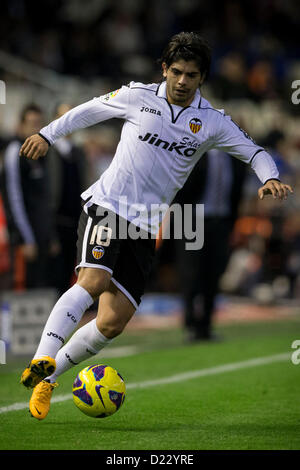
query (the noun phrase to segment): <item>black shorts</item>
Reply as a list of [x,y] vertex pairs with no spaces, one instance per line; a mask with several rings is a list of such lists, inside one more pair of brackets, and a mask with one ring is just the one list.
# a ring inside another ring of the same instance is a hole
[[[135,239],[124,238],[124,227],[128,227],[129,222],[109,210],[94,204],[88,208],[88,214],[83,210],[79,219],[77,247],[77,259],[76,274],[80,267],[88,267],[104,269],[112,275],[111,280],[126,296],[136,308],[140,304],[142,295],[144,294],[146,282],[150,274],[155,253],[155,239],[151,238],[151,234],[147,234],[147,239],[143,237]],[[98,215],[99,210],[104,215]],[[123,228],[123,232],[119,231],[121,226]]]

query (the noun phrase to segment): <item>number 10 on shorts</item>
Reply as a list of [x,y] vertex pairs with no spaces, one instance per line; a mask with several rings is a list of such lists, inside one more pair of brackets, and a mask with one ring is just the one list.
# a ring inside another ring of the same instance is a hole
[[90,245],[94,245],[95,244],[107,247],[110,243],[112,235],[112,230],[110,227],[106,227],[102,225],[95,225],[93,228],[90,240]]

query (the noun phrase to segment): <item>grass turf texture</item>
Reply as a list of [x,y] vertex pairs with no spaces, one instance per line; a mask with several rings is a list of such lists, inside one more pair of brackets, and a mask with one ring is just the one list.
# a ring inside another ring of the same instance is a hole
[[[300,449],[300,432],[299,381],[300,365],[294,365],[288,360],[162,385],[139,389],[128,388],[125,403],[114,416],[99,420],[86,417],[74,405],[72,399],[57,403],[53,403],[48,417],[42,422],[32,419],[26,409],[0,414],[1,431],[0,438],[0,449],[11,450],[117,450],[194,450],[201,449],[250,450]],[[292,353],[291,344],[296,339],[300,339],[300,320],[224,326],[217,331],[224,336],[224,341],[219,343],[200,343],[186,346],[182,341],[182,333],[178,330],[129,334],[125,333],[113,343],[115,347],[133,344],[146,350],[133,356],[105,359],[100,356],[75,367],[60,378],[60,387],[54,391],[54,396],[70,394],[73,381],[77,373],[86,365],[103,362],[115,367],[129,384],[167,377],[177,374],[282,353]],[[27,362],[14,360],[0,367],[0,407],[28,401],[31,393],[18,384],[20,375]]]

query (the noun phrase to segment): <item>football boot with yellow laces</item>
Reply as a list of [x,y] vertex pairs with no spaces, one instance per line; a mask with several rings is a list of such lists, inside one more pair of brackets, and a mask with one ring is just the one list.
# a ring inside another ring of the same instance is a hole
[[27,388],[34,388],[40,382],[47,377],[51,376],[54,372],[56,368],[56,364],[55,359],[48,356],[44,356],[40,358],[33,359],[25,370],[22,374],[20,382]]

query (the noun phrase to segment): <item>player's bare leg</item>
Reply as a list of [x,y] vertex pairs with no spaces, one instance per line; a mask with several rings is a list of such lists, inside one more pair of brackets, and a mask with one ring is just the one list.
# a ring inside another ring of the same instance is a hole
[[123,331],[126,325],[135,312],[135,308],[125,295],[111,282],[107,290],[100,295],[97,317],[81,327],[74,334],[65,346],[60,349],[55,359],[57,366],[55,372],[47,378],[51,382],[55,382],[60,375],[81,362],[97,354],[117,336]]
[[[34,389],[29,404],[29,408],[32,416],[40,420],[44,419],[48,414],[50,407],[50,402],[54,388],[57,387],[56,377],[71,367],[101,350],[106,344],[110,343],[111,339],[107,338],[100,333],[95,325],[91,324],[86,325],[78,330],[73,336],[69,342],[58,351],[54,362],[57,368],[48,369],[49,374],[44,373],[42,377],[39,376],[34,385]],[[110,274],[102,269],[88,268],[82,268],[80,271],[77,284],[83,289],[93,298],[97,298],[102,290],[106,288],[110,281]],[[31,363],[39,361],[38,359],[33,359]],[[76,357],[76,361],[71,358]]]
[[105,336],[112,339],[122,333],[127,324],[134,314],[136,309],[126,296],[117,288],[115,284],[111,281],[108,289],[100,296],[99,301],[98,314],[97,312],[96,324],[99,331]]
[[29,388],[33,388],[42,380],[54,373],[56,366],[55,358],[59,350],[75,329],[85,311],[93,302],[107,287],[110,281],[110,273],[101,269],[87,268],[81,268],[79,274],[77,283],[66,292],[58,301],[54,307],[48,319],[43,332],[40,343],[33,359],[21,375],[21,383]]
[[82,267],[79,271],[77,283],[79,285],[87,291],[91,296],[95,300],[109,287],[110,283],[111,274],[107,271],[103,269],[87,267]]
[[[80,272],[78,282],[61,297],[51,313],[45,326],[39,346],[34,357],[22,374],[21,379],[21,383],[28,388],[34,388],[44,379],[54,373],[56,366],[55,356],[67,338],[73,332],[86,309],[108,284],[110,275],[108,272],[89,268],[83,268]],[[79,301],[83,298],[82,302]]]
[[48,415],[53,390],[57,385],[56,378],[74,366],[96,354],[108,344],[112,341],[112,339],[121,333],[135,312],[135,308],[125,295],[111,282],[107,290],[100,295],[97,318],[91,321],[76,331],[72,337],[64,347],[60,349],[56,357],[57,368],[54,373],[41,382],[34,389],[30,403],[30,411],[33,416],[41,421]]

